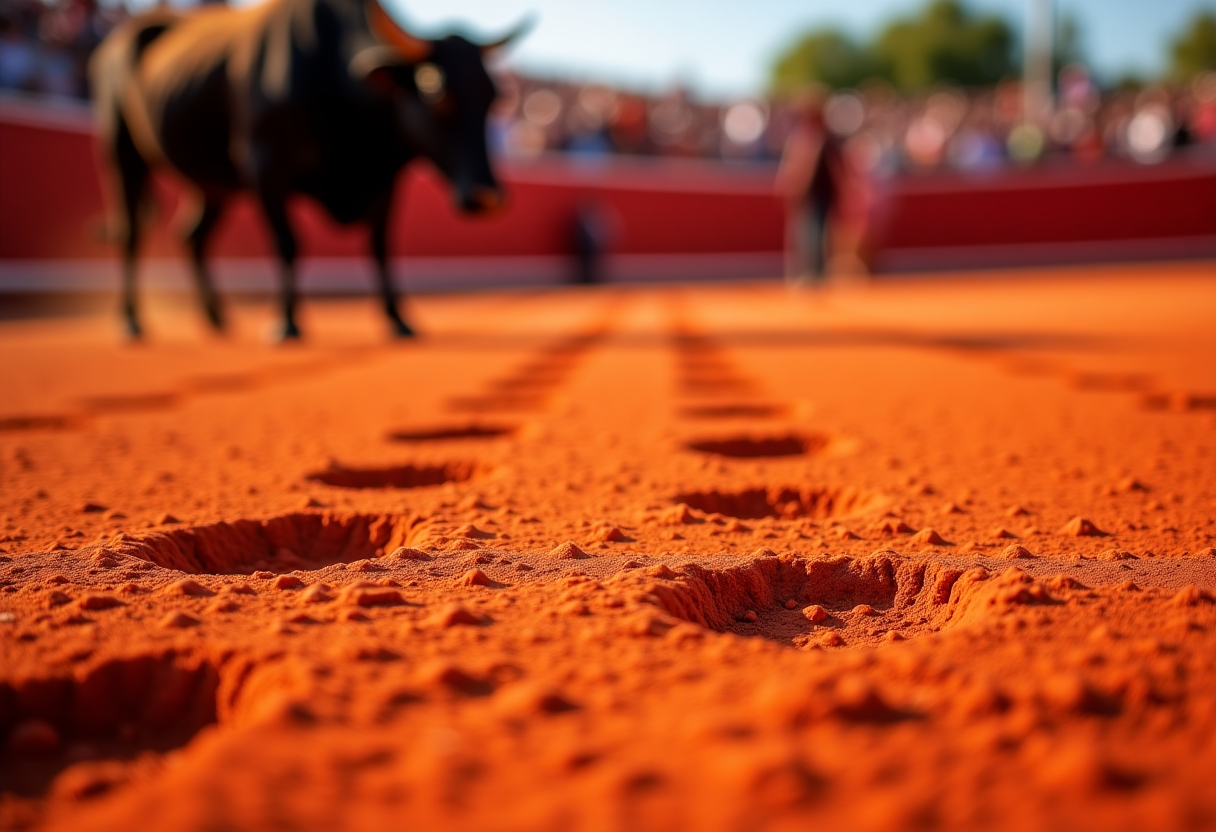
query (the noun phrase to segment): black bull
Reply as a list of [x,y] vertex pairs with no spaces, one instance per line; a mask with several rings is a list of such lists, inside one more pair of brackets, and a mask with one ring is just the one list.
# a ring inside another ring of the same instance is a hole
[[473,213],[497,207],[503,200],[486,152],[486,118],[496,93],[482,57],[511,38],[481,46],[456,35],[437,40],[419,39],[394,24],[376,0],[270,0],[248,9],[206,8],[184,15],[161,9],[127,21],[100,46],[90,67],[102,150],[117,174],[114,186],[123,244],[123,311],[130,336],[140,336],[135,287],[141,212],[152,168],[172,168],[198,190],[198,214],[184,236],[206,315],[217,330],[225,323],[203,259],[207,241],[232,194],[252,189],[273,234],[281,271],[282,338],[298,338],[294,263],[298,249],[285,206],[293,193],[316,199],[340,224],[367,223],[384,308],[397,336],[414,334],[400,313],[387,261],[387,228],[395,176],[412,158],[427,157],[451,181],[459,208]]

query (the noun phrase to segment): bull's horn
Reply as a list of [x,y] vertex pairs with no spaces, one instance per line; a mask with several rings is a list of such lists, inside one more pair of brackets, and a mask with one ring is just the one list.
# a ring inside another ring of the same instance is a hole
[[365,9],[370,28],[379,39],[401,51],[410,62],[419,62],[428,58],[432,50],[432,44],[426,40],[415,36],[406,31],[395,22],[377,0],[366,0]]
[[513,41],[526,35],[534,26],[536,22],[536,15],[529,15],[504,36],[493,42],[481,45],[480,49],[483,55],[488,55],[507,45]]

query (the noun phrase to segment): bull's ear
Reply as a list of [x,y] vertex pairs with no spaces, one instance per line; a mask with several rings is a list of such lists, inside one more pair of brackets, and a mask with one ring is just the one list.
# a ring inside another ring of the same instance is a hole
[[380,4],[379,0],[365,0],[365,11],[369,25],[372,31],[382,42],[398,49],[409,62],[417,63],[425,60],[430,56],[433,46],[431,42],[411,34],[397,24]]
[[488,56],[524,36],[535,26],[536,20],[535,15],[529,15],[504,36],[490,43],[481,45],[480,49],[483,56]]

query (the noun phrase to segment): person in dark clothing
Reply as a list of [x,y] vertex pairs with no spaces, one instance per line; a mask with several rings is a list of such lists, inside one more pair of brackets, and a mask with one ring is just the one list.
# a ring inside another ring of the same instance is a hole
[[795,284],[817,285],[825,277],[830,223],[843,184],[844,162],[840,141],[825,124],[822,99],[817,96],[808,96],[797,103],[797,122],[786,143],[777,176],[777,191],[785,199],[787,218],[786,253],[786,276],[788,281]]
[[590,285],[602,282],[605,278],[604,259],[613,242],[617,226],[616,216],[609,205],[584,198],[575,206],[571,226],[571,236],[573,257],[573,271],[571,277],[575,284]]

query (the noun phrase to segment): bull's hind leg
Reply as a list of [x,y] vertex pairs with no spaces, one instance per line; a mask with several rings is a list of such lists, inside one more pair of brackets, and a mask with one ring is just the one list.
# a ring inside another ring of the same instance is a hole
[[193,274],[199,293],[204,312],[211,326],[217,331],[223,331],[225,327],[225,319],[204,259],[206,244],[223,210],[224,204],[222,199],[206,195],[201,203],[196,219],[186,232],[185,239],[190,254]]
[[141,230],[141,208],[145,201],[150,171],[148,166],[139,153],[124,120],[119,118],[112,152],[117,167],[122,226],[120,230],[122,250],[122,313],[128,337],[135,339],[142,337],[142,328],[139,321],[137,294],[137,259]]
[[375,263],[383,307],[393,329],[393,334],[397,337],[405,338],[414,336],[415,332],[402,317],[398,305],[398,298],[388,263],[387,248],[387,236],[389,199],[377,203],[370,216],[371,232],[370,244],[372,257]]

